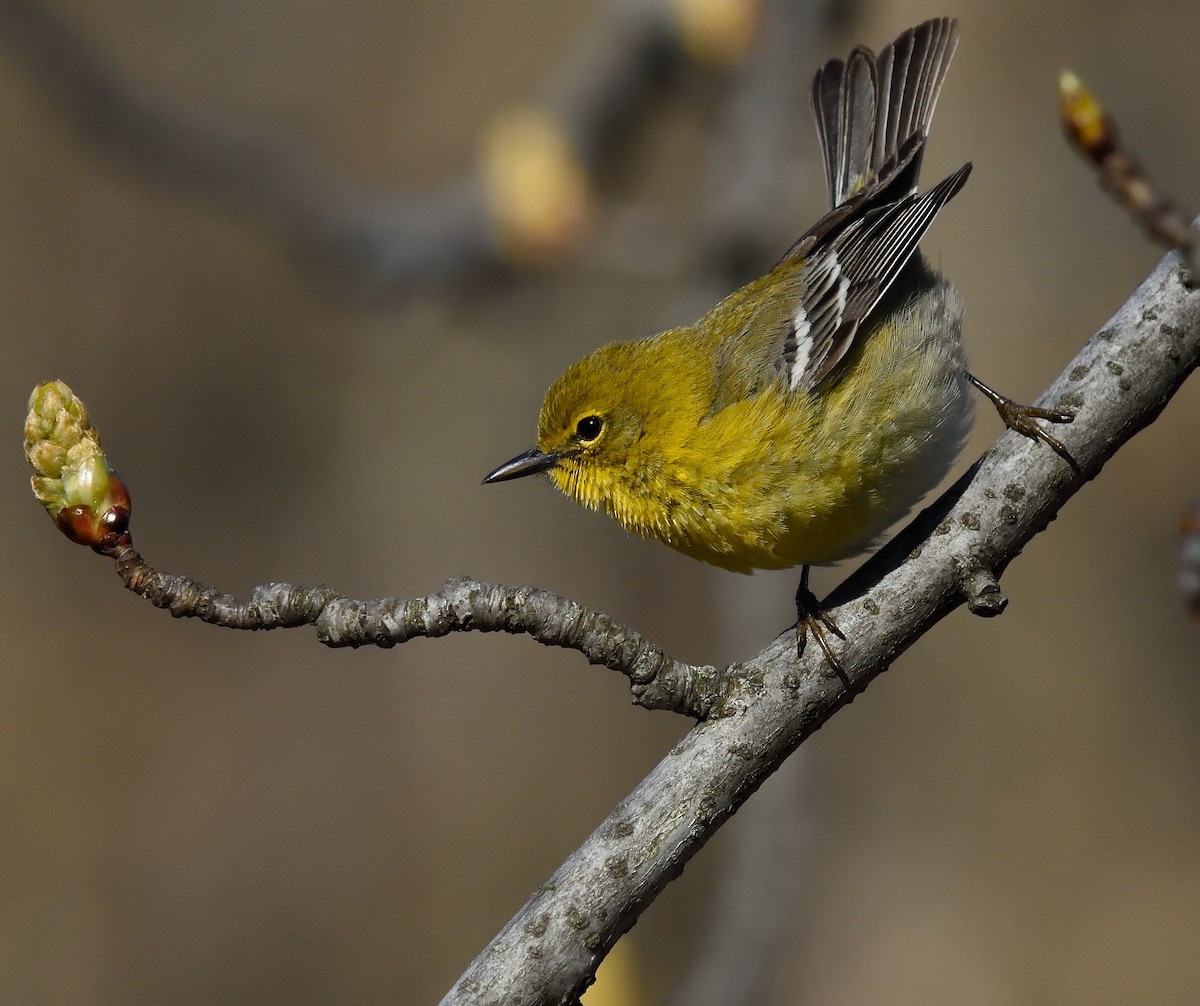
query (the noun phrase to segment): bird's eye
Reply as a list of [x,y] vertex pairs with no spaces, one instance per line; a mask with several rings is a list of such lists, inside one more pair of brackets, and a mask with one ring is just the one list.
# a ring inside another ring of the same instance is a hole
[[603,428],[603,421],[600,416],[590,415],[579,420],[576,429],[576,435],[579,440],[585,443],[594,442],[600,435]]

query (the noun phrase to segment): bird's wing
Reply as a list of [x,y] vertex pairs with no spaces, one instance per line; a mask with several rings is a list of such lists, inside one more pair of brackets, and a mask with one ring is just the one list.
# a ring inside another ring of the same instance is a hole
[[938,212],[962,188],[972,168],[969,163],[923,194],[908,194],[891,201],[878,201],[879,189],[865,191],[863,203],[840,220],[828,221],[857,200],[829,213],[787,256],[776,272],[803,261],[794,274],[794,309],[779,344],[780,365],[791,388],[815,388],[846,354],[860,328],[903,269]]

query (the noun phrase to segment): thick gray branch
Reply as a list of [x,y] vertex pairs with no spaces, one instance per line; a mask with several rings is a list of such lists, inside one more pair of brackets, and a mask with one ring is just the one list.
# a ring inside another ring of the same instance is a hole
[[1153,420],[1200,359],[1200,295],[1190,289],[1178,255],[1172,253],[1077,356],[1044,396],[1042,404],[1077,409],[1076,422],[1058,431],[1082,470],[1078,475],[1044,446],[1007,433],[948,493],[834,593],[835,617],[848,638],[839,655],[848,680],[832,677],[815,646],[798,663],[790,633],[732,672],[738,680],[721,714],[697,725],[610,815],[479,955],[443,1000],[443,1004],[543,1004],[572,1002],[585,989],[604,954],[699,848],[784,759],[939,619],[971,596],[985,612],[1000,610],[995,580],[1029,540],[1048,525],[1059,509],[1130,437]]

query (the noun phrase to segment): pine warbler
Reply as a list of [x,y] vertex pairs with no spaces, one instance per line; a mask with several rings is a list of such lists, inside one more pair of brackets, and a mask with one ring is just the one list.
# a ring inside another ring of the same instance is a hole
[[[907,30],[877,56],[864,46],[855,48],[846,61],[831,60],[815,75],[812,96],[832,210],[799,239],[770,272],[730,295],[697,323],[641,340],[608,344],[568,368],[550,388],[541,407],[536,446],[492,471],[485,483],[545,472],[564,493],[590,508],[606,511],[630,531],[660,540],[687,554],[733,571],[805,565],[801,589],[801,626],[811,626],[829,654],[811,605],[804,611],[808,565],[833,563],[866,550],[945,476],[972,423],[971,383],[960,339],[963,306],[955,289],[926,263],[916,246],[937,214],[967,181],[970,163],[919,195],[918,176],[930,119],[959,36],[956,22],[944,17]],[[1028,417],[1060,419],[1059,415],[1023,409],[984,389],[1020,432],[1047,439]]]

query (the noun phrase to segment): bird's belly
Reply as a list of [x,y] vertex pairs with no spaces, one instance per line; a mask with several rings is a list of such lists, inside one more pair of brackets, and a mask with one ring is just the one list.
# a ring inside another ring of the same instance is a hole
[[972,411],[962,358],[915,394],[910,383],[905,394],[875,409],[841,411],[840,415],[864,417],[857,429],[850,423],[834,437],[806,438],[780,422],[757,440],[745,458],[687,493],[687,503],[678,509],[687,519],[672,522],[671,535],[656,534],[681,551],[727,569],[742,571],[834,563],[872,548],[888,528],[903,517],[949,472],[969,428]]
[[795,476],[772,483],[743,484],[732,482],[701,508],[693,508],[693,519],[664,540],[674,547],[694,557],[731,570],[775,569],[835,563],[870,549],[893,523],[905,516],[919,500],[943,478],[957,454],[958,437],[951,444],[940,440],[911,445],[917,448],[866,460],[856,451],[856,461],[864,463],[856,470],[837,469],[822,473],[800,470]]

